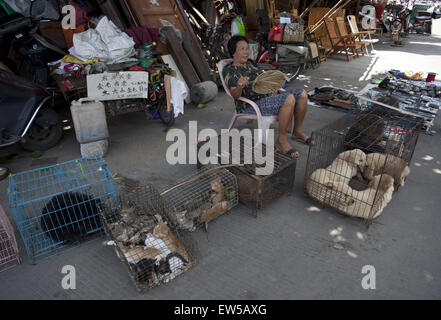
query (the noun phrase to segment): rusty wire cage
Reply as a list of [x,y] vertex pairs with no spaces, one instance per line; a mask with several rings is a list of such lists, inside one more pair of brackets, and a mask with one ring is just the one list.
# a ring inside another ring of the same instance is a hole
[[[239,163],[240,165],[228,167],[227,170],[234,174],[237,180],[239,192],[239,201],[244,204],[255,212],[266,207],[284,195],[291,192],[294,186],[296,164],[296,160],[276,150],[270,150],[271,154],[267,154],[266,144],[257,144],[256,136],[253,136],[249,139],[242,137],[239,142],[235,143],[228,133],[217,137],[218,141],[218,150],[221,150],[221,146],[222,136],[229,138],[228,151],[222,153],[218,153],[218,159],[219,163],[225,164]],[[266,174],[258,174],[257,168],[268,168],[269,172]],[[260,154],[267,161],[257,161],[256,154]],[[203,145],[209,141],[198,142],[198,151]],[[233,161],[236,153],[238,161]],[[203,166],[198,162],[198,169]],[[255,152],[258,145],[259,151]],[[211,153],[207,151],[208,157]]]
[[310,147],[304,181],[304,192],[325,206],[331,207],[347,215],[364,219],[369,223],[380,214],[391,199],[394,191],[404,185],[406,177],[411,173],[409,167],[418,139],[419,133],[423,125],[423,119],[375,103],[358,111],[352,112],[321,129],[313,132],[312,136],[316,144]]
[[116,202],[101,211],[101,215],[105,232],[111,240],[108,244],[115,246],[116,253],[127,269],[139,292],[144,292],[163,283],[168,282],[191,268],[195,264],[194,250],[188,239],[174,229],[164,214],[164,202],[156,189],[150,185],[138,187],[131,192],[125,192],[119,195]]
[[13,228],[1,205],[0,206],[0,272],[4,271],[16,265],[21,263],[19,252]]
[[210,166],[203,169],[196,173],[178,180],[177,184],[161,193],[165,204],[165,211],[171,222],[179,229],[193,231],[203,224],[208,231],[208,223],[221,215],[226,213],[238,204],[238,188],[235,176],[226,169],[215,166]]

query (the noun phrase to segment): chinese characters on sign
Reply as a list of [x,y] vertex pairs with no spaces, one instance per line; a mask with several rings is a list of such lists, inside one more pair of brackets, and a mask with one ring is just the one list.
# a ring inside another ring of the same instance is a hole
[[98,99],[102,101],[111,100],[126,99],[143,98],[147,99],[148,95],[148,72],[132,71],[134,72],[120,72],[110,73],[92,74],[87,76],[87,89],[88,97]]

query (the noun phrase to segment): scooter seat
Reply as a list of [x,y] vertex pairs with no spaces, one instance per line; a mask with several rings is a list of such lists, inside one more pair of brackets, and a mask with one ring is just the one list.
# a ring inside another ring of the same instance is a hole
[[432,19],[432,17],[430,16],[415,16],[415,19],[419,21],[431,21]]
[[10,19],[7,20],[10,20],[1,24],[0,25],[0,37],[1,37],[7,34],[12,34],[17,32],[27,26],[31,25],[32,23],[31,19],[29,17],[25,17],[17,14],[18,15],[11,15]]

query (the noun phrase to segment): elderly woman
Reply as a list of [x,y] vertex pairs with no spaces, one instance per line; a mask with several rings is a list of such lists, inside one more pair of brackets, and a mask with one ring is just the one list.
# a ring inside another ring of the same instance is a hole
[[[234,61],[223,69],[223,76],[233,98],[237,99],[242,96],[255,102],[258,106],[263,116],[274,115],[278,115],[279,127],[279,134],[276,141],[276,147],[286,154],[292,157],[298,157],[298,152],[292,148],[288,141],[286,133],[293,116],[295,122],[292,138],[312,146],[315,143],[301,129],[307,109],[307,95],[305,90],[301,89],[294,89],[278,94],[259,94],[253,91],[251,84],[261,73],[248,59],[250,53],[248,41],[244,36],[233,36],[228,43],[228,50]],[[254,113],[254,109],[250,106],[247,107],[244,102],[236,100],[236,106],[237,112]]]

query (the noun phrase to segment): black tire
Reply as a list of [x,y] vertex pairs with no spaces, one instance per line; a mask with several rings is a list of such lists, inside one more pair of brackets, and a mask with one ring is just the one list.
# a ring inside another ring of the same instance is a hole
[[425,25],[425,32],[429,34],[431,34],[432,24],[433,23],[428,23],[426,24]]
[[158,113],[161,120],[167,127],[169,127],[173,125],[175,121],[173,107],[172,105],[171,110],[170,112],[167,112],[166,108],[167,108],[165,99],[163,100],[161,100],[158,106]]
[[[62,125],[60,119],[58,115],[55,111],[51,109],[47,108],[40,110],[30,127],[24,138],[20,143],[23,148],[28,151],[42,151],[47,150],[53,147],[58,143],[62,136],[63,132]],[[40,121],[43,119],[45,121]],[[44,122],[44,124],[40,123]]]

